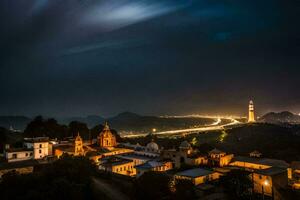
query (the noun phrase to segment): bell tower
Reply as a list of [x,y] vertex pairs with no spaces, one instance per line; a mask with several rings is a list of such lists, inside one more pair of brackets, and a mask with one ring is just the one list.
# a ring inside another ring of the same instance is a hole
[[254,104],[252,100],[249,102],[249,110],[248,123],[252,123],[255,122],[255,117],[254,108]]
[[77,156],[82,155],[80,156],[84,155],[83,143],[82,139],[79,134],[79,131],[78,134],[76,138],[75,139],[75,150],[74,155]]

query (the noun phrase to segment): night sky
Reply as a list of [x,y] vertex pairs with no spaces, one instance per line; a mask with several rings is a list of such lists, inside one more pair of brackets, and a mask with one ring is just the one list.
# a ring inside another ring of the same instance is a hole
[[248,101],[253,98],[258,114],[270,111],[288,110],[300,113],[300,5],[299,0],[121,0],[0,0],[0,19],[1,23],[0,40],[1,49],[0,60],[0,115],[22,115],[33,116],[39,114],[50,116],[84,116],[92,114],[110,116],[123,111],[130,111],[148,115],[173,114],[227,114],[246,115]]

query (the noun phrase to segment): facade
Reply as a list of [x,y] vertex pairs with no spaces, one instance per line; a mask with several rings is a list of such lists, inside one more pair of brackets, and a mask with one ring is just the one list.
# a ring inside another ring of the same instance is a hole
[[256,121],[255,118],[254,108],[254,104],[252,100],[249,102],[249,110],[248,123],[252,123]]
[[23,148],[12,148],[8,145],[5,146],[4,152],[4,156],[7,162],[15,162],[19,161],[43,159],[47,157],[49,154],[49,149],[50,147],[49,142],[49,138],[45,137],[39,137],[35,138],[24,138]]
[[101,161],[103,162],[99,165],[99,169],[107,172],[112,173],[129,176],[135,176],[136,174],[136,170],[134,167],[134,162],[131,160],[120,158],[115,157],[111,157],[111,158]]
[[24,138],[24,146],[28,149],[33,149],[33,159],[42,159],[48,156],[49,154],[49,138],[45,137],[38,137],[36,138]]
[[200,168],[194,168],[196,169],[192,169],[180,172],[175,175],[175,179],[179,179],[190,180],[194,185],[198,185],[219,179],[219,178],[221,175],[221,173],[208,170]]
[[104,129],[102,131],[99,135],[98,142],[99,142],[99,146],[102,148],[112,148],[116,146],[117,145],[116,140],[116,138],[112,133],[108,125],[108,123],[105,123]]
[[163,172],[173,169],[173,165],[171,161],[169,160],[154,160],[147,162],[141,165],[135,166],[135,167],[137,171],[137,177],[141,176],[142,175],[146,172],[150,171]]
[[75,139],[76,140],[70,140],[69,142],[60,144],[56,144],[54,147],[54,155],[59,158],[60,157],[64,154],[72,155],[77,156],[81,156],[85,155],[86,152],[83,145],[83,141],[79,133],[78,134]]
[[295,189],[299,189],[300,191],[300,161],[293,161],[291,164],[291,168],[289,170],[289,178],[291,182],[292,187]]
[[33,155],[33,151],[30,149],[22,148],[18,148],[20,149],[6,149],[4,154],[7,162],[16,162],[21,161],[30,160],[34,158]]
[[263,195],[264,196],[268,196],[273,198],[271,199],[282,199],[280,196],[279,190],[286,188],[288,185],[287,170],[282,168],[274,167],[273,167],[265,169],[257,170],[252,174],[253,188],[255,193],[258,193]]
[[249,155],[251,156],[249,157],[254,157],[259,158],[263,155],[258,151],[256,150],[252,152],[251,151]]
[[226,152],[221,151],[217,149],[214,149],[209,152],[209,161],[210,165],[221,167],[223,167],[229,165],[229,164],[233,158],[235,156],[232,154],[228,154],[227,156]]
[[265,169],[273,167],[278,167],[286,169],[286,171],[289,166],[289,164],[282,160],[271,159],[265,158],[254,158],[252,157],[236,156],[229,165],[232,166],[237,167],[250,171]]

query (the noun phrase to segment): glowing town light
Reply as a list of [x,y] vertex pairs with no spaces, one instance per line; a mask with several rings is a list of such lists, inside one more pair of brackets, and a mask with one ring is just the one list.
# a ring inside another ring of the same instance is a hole
[[263,184],[266,186],[269,186],[269,181],[267,180],[265,180]]
[[154,129],[153,127],[152,132],[156,132],[157,131],[155,127]]

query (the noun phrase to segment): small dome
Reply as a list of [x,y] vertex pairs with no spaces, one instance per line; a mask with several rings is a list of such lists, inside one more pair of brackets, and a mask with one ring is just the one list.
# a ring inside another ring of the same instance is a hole
[[150,151],[159,151],[159,146],[153,141],[149,143],[148,143],[146,147],[147,150]]
[[187,141],[183,141],[180,145],[179,148],[184,149],[190,149],[191,147],[191,146]]

